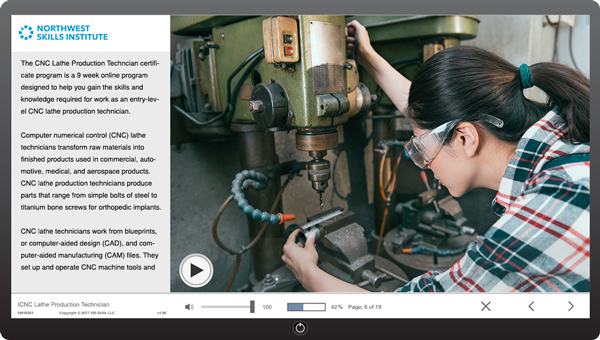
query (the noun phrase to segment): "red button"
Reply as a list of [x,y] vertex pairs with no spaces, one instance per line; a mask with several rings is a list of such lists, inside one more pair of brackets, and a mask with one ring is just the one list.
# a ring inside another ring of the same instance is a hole
[[292,56],[294,52],[293,47],[287,46],[285,48],[285,55],[288,56]]

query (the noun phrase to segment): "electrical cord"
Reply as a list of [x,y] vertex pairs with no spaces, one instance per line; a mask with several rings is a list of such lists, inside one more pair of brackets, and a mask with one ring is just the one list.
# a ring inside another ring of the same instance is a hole
[[226,111],[224,111],[215,117],[207,121],[203,122],[201,122],[196,119],[183,109],[171,102],[171,106],[175,108],[175,109],[193,122],[197,125],[201,126],[205,126],[213,123],[218,120],[226,114]]
[[231,97],[231,83],[234,77],[253,59],[261,53],[264,52],[264,46],[254,52],[243,61],[232,73],[228,78],[227,83],[227,102],[230,103]]
[[400,162],[402,157],[399,155],[397,158],[396,166],[393,173],[392,177],[386,186],[386,187],[390,189],[386,195],[383,188],[383,167],[384,161],[386,157],[388,149],[385,149],[380,165],[379,180],[379,184],[380,192],[386,204],[384,211],[382,222],[380,229],[378,244],[376,250],[376,256],[378,256],[380,252],[381,245],[388,212],[389,205],[391,200],[391,196],[394,191],[395,187],[395,183]]
[[238,269],[241,262],[241,254],[237,254],[236,257],[236,261],[232,274],[224,291],[228,293],[232,285],[237,274]]
[[[242,85],[244,80],[246,79],[250,72],[264,56],[264,47],[262,47],[254,52],[243,61],[238,67],[229,77],[227,83],[227,104],[225,110],[215,117],[205,122],[200,122],[183,109],[173,103],[170,104],[177,110],[197,125],[201,126],[205,126],[213,123],[220,119],[224,116],[228,117],[228,114],[233,112],[235,105],[235,100],[232,104],[231,89],[231,81],[250,61],[254,60],[237,83],[233,98],[236,98]],[[257,59],[253,59],[257,56],[259,56]]]
[[555,36],[553,50],[552,60],[553,62],[557,62],[558,60],[558,56],[557,45],[560,29],[561,17],[559,14],[558,19],[558,21],[555,28]]
[[572,42],[573,38],[573,29],[574,29],[571,25],[570,29],[569,48],[570,55],[573,62],[574,67],[581,73],[582,73],[577,64],[573,54]]
[[264,53],[260,53],[252,62],[246,69],[236,85],[233,95],[232,100],[228,101],[228,105],[229,113],[226,118],[227,120],[227,125],[229,125],[231,119],[231,115],[234,113],[238,95],[240,90],[243,83],[250,73],[255,67],[264,57]]

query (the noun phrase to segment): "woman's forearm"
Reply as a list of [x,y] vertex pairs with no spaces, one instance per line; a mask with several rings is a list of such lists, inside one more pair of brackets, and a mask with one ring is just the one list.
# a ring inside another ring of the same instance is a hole
[[385,59],[372,49],[368,49],[370,50],[363,52],[363,61],[361,64],[388,96],[400,112],[404,112],[407,105],[409,90],[410,90],[411,82],[390,65]]

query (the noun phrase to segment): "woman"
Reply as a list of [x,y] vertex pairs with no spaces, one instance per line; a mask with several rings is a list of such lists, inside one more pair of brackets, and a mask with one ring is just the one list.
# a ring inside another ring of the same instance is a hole
[[[356,53],[356,59],[370,74],[412,124],[414,136],[404,147],[415,163],[422,168],[429,168],[454,197],[460,197],[473,188],[483,187],[499,191],[491,205],[499,218],[486,234],[470,244],[464,257],[445,272],[429,271],[396,291],[492,291],[496,292],[531,291],[557,292],[589,291],[590,270],[589,265],[589,165],[589,136],[590,82],[585,76],[563,65],[551,63],[515,66],[495,55],[475,47],[457,46],[436,53],[421,66],[415,76],[412,84],[400,74],[372,49],[366,29],[356,20],[346,26],[348,53]],[[308,291],[366,292],[362,289],[335,278],[317,268],[318,255],[314,247],[314,238],[309,238],[304,247],[294,243],[299,230],[295,230],[285,244],[282,259]],[[548,104],[542,104],[526,99],[522,90],[536,85],[549,96]]]

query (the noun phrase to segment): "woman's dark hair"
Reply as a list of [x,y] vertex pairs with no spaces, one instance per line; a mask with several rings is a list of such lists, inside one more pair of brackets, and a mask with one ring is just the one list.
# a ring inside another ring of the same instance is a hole
[[[590,143],[590,80],[572,68],[560,64],[546,62],[530,65],[531,83],[545,92],[549,98],[545,104],[530,100],[525,97],[518,67],[492,53],[476,47],[468,46],[454,46],[436,53],[421,66],[415,75],[410,89],[406,114],[418,127],[429,130],[454,119],[465,121],[477,122],[501,140],[512,143],[518,142],[525,132],[555,106],[559,108],[559,114],[568,126],[568,133],[562,138],[573,143]],[[482,114],[492,115],[502,120],[505,125],[500,129],[477,118]]]

